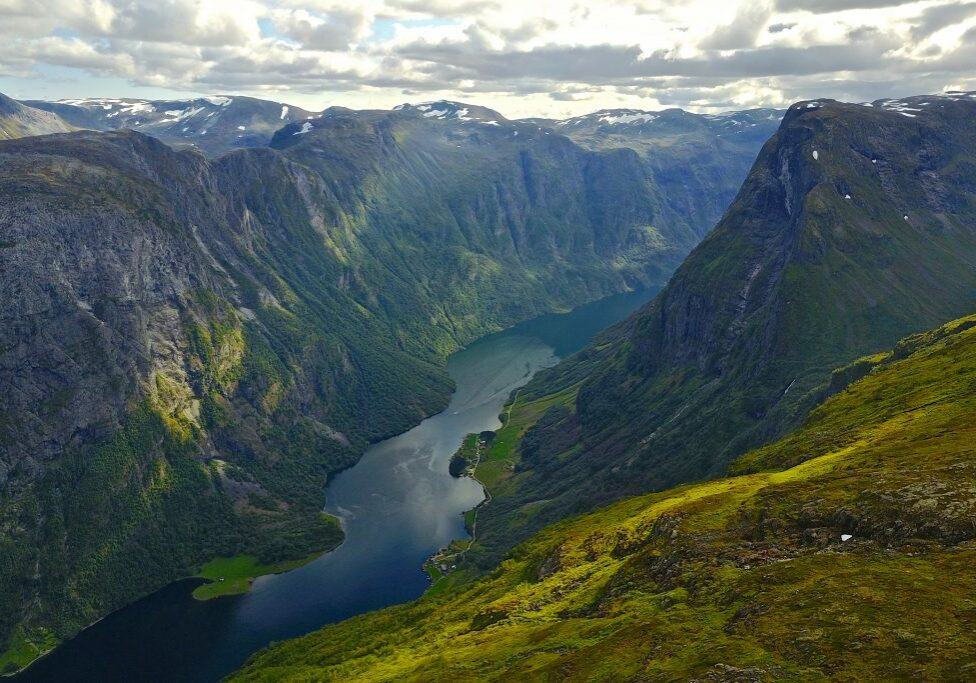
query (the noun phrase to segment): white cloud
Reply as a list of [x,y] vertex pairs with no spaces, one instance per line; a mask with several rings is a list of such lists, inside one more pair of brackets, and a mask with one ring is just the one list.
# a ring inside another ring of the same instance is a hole
[[99,83],[128,83],[126,95],[138,95],[143,86],[188,92],[287,93],[290,100],[314,109],[333,104],[384,107],[410,99],[448,98],[475,100],[513,115],[565,115],[611,106],[718,108],[785,104],[808,96],[864,99],[938,90],[951,86],[975,87],[970,36],[976,31],[976,3],[945,0],[721,0],[607,2],[591,0],[309,0],[0,0],[0,73],[19,78],[18,89],[30,96],[30,76],[48,67],[70,69],[104,95]]

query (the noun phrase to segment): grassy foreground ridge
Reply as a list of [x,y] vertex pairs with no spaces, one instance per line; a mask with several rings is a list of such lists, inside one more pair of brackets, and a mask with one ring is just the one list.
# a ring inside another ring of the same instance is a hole
[[976,674],[976,524],[976,315],[902,341],[891,353],[874,356],[835,375],[837,394],[812,412],[803,427],[778,442],[747,454],[733,465],[736,476],[632,498],[549,527],[514,549],[493,574],[411,603],[363,615],[261,652],[232,681],[612,680],[967,680]]

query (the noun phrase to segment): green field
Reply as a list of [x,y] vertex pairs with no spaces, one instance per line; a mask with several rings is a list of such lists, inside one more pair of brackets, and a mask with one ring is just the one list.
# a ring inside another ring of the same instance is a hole
[[207,600],[223,596],[247,593],[252,581],[259,576],[282,573],[298,568],[316,559],[322,553],[315,553],[301,559],[262,565],[253,555],[240,555],[232,557],[214,559],[202,566],[197,576],[211,581],[197,587],[193,592],[193,597],[199,600]]
[[60,640],[50,631],[41,627],[30,633],[26,633],[22,627],[17,627],[10,640],[8,649],[0,654],[0,675],[10,674],[23,668],[58,645]]

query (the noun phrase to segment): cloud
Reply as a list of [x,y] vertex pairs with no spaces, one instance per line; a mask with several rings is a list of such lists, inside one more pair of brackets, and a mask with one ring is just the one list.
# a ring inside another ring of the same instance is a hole
[[926,8],[918,18],[917,23],[912,26],[911,35],[914,40],[920,41],[945,28],[959,24],[964,20],[976,15],[976,2],[969,2],[965,3],[954,3]]
[[30,97],[32,79],[49,66],[75,76],[77,87],[108,95],[101,83],[128,83],[122,95],[138,96],[145,86],[189,93],[238,92],[245,94],[283,93],[313,110],[328,104],[387,107],[408,98],[467,97],[513,114],[568,114],[605,106],[713,108],[787,104],[792,99],[827,97],[870,99],[976,84],[971,61],[976,27],[976,1],[915,0],[689,0],[685,3],[645,0],[624,3],[584,0],[558,4],[518,0],[235,0],[0,0],[0,73],[18,78],[12,82]]
[[314,14],[304,10],[287,10],[276,12],[273,16],[273,24],[280,34],[296,41],[309,50],[335,51],[348,49],[354,43],[368,35],[370,28],[369,16],[361,12],[344,10],[338,10],[322,15]]
[[801,10],[817,14],[824,14],[855,9],[877,9],[894,7],[911,3],[918,0],[778,0],[776,5],[778,10],[785,11]]
[[707,49],[728,50],[753,47],[762,30],[772,13],[772,8],[760,2],[746,4],[740,8],[732,21],[728,25],[722,26],[700,43],[700,47]]

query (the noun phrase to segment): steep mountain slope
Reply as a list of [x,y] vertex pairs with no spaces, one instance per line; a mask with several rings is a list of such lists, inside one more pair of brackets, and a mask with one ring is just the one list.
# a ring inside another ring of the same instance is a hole
[[[355,227],[373,255],[383,262],[401,262],[408,270],[424,269],[422,250],[437,254],[441,276],[422,280],[423,288],[439,290],[441,296],[477,302],[487,277],[495,287],[511,289],[544,275],[555,285],[547,294],[558,298],[561,290],[575,290],[574,297],[591,299],[608,291],[593,290],[593,281],[614,280],[616,290],[662,280],[698,240],[698,225],[675,211],[631,151],[590,152],[549,131],[505,120],[496,114],[486,122],[476,118],[430,117],[419,107],[388,111],[326,110],[320,118],[286,127],[276,134],[270,145],[317,172],[337,187],[343,211],[359,224],[371,226],[368,237]],[[482,259],[472,259],[451,248],[458,239],[497,262],[532,262],[533,270],[499,269]],[[390,306],[402,305],[402,297],[391,297]]]
[[[324,191],[314,178],[271,152],[257,152],[211,165],[199,153],[176,153],[160,142],[133,132],[25,138],[2,146],[0,288],[4,300],[0,372],[5,400],[0,410],[0,602],[0,632],[10,648],[25,640],[63,637],[140,594],[187,574],[212,556],[249,552],[266,563],[328,549],[342,537],[336,525],[319,513],[325,474],[353,463],[367,442],[404,429],[443,405],[451,387],[434,354],[424,345],[401,346],[381,319],[337,287],[341,269],[311,221],[310,195]],[[246,205],[234,201],[232,194],[248,181],[261,188]]]
[[[716,115],[700,115],[677,109],[654,111],[619,109],[600,111],[574,118],[554,121],[539,121],[540,125],[549,126],[587,149],[602,150],[626,148],[634,150],[662,192],[683,215],[692,216],[703,226],[701,236],[717,223],[737,193],[745,176],[739,170],[744,161],[751,166],[757,151],[777,129],[784,112],[770,109],[749,110]],[[710,193],[697,196],[688,192],[689,187],[710,187]]]
[[829,102],[803,102],[790,108],[777,134],[768,142],[727,215],[678,270],[667,287],[651,304],[573,359],[538,377],[522,394],[526,399],[576,386],[579,395],[565,415],[545,420],[526,437],[533,442],[531,457],[523,458],[478,521],[488,563],[517,536],[550,521],[616,498],[721,473],[735,457],[788,431],[826,394],[831,368],[893,343],[899,337],[966,311],[976,298],[976,135],[970,123],[976,113],[976,97],[951,95],[861,106]]
[[[0,143],[0,296],[4,301],[0,345],[0,471],[0,637],[16,666],[115,607],[176,578],[193,573],[212,556],[250,553],[264,564],[305,557],[339,541],[339,530],[319,513],[326,476],[354,462],[366,444],[407,428],[444,405],[451,387],[443,368],[445,355],[481,335],[529,317],[637,286],[663,282],[705,228],[662,193],[632,150],[589,150],[538,126],[476,116],[429,116],[418,107],[378,113],[332,109],[319,118],[288,124],[274,135],[273,148],[237,150],[212,160],[132,131],[89,132]],[[688,186],[685,196],[711,196],[708,186]]]
[[[401,201],[411,205],[443,204],[443,192],[449,193],[451,204],[467,201],[469,195],[491,182],[498,191],[478,200],[478,205],[502,213],[492,206],[521,198],[511,197],[508,187],[513,181],[526,187],[531,200],[570,206],[578,193],[586,194],[587,216],[558,213],[551,219],[572,224],[585,220],[602,224],[628,224],[640,226],[628,237],[635,250],[653,248],[683,252],[698,242],[727,208],[765,138],[775,129],[775,121],[764,120],[765,132],[728,145],[722,141],[720,127],[692,126],[670,135],[664,127],[623,133],[596,146],[534,121],[512,121],[489,109],[456,102],[439,101],[398,107],[393,111],[355,111],[339,108],[327,109],[320,118],[287,127],[276,135],[271,145],[283,149],[297,145],[310,131],[318,144],[306,145],[317,159],[301,159],[326,175],[339,173],[374,174],[376,182],[401,186]],[[392,150],[410,159],[402,165],[410,177],[385,174],[388,161],[383,155]],[[493,220],[497,225],[508,217],[455,216],[449,220]],[[453,186],[444,189],[428,184],[431,176],[450,179]],[[520,204],[509,212],[516,217],[526,212]],[[620,239],[620,234],[607,234],[609,241]],[[680,112],[698,122],[704,118]],[[434,168],[427,159],[437,160]]]
[[4,140],[36,135],[41,135],[66,132],[73,130],[72,126],[55,114],[28,106],[14,100],[0,93],[0,140]]
[[552,526],[515,549],[494,574],[408,604],[357,617],[258,654],[233,681],[622,680],[767,681],[869,680],[965,680],[971,678],[976,646],[976,578],[970,568],[976,559],[976,422],[976,317],[969,317],[900,343],[894,352],[862,361],[869,374],[813,411],[803,429],[742,459],[735,468],[743,475],[625,500],[597,512]]
[[247,97],[216,96],[189,100],[94,99],[61,100],[56,102],[30,101],[29,106],[55,113],[75,127],[103,131],[126,128],[139,131],[158,138],[177,147],[187,146],[196,147],[212,157],[233,149],[267,145],[275,131],[289,123],[312,118],[316,114],[290,105]]

